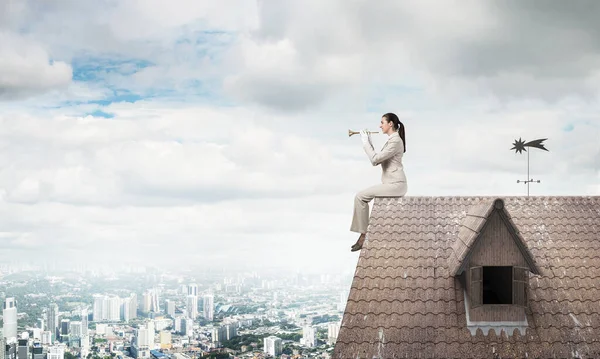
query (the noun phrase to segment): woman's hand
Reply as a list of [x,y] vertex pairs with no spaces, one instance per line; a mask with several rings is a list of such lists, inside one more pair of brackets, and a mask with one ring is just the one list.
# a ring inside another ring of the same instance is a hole
[[364,129],[360,131],[361,139],[364,145],[368,144],[367,143],[372,146],[372,142],[371,139],[370,134],[367,129]]

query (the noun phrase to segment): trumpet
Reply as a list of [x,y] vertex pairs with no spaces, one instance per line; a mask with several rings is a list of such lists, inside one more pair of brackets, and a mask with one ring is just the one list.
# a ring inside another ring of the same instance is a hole
[[[348,135],[349,137],[355,134],[359,134],[361,132],[359,131],[353,131],[349,129],[348,131]],[[376,131],[368,131],[368,133],[373,134],[377,134],[381,132]]]

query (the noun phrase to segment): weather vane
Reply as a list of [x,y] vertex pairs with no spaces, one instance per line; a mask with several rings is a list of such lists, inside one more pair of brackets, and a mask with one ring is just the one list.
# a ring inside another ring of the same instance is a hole
[[523,141],[520,137],[519,140],[515,140],[513,144],[513,148],[511,150],[515,149],[515,153],[522,153],[522,151],[527,152],[527,180],[523,181],[521,180],[517,180],[517,183],[527,183],[527,196],[529,196],[529,183],[535,182],[540,183],[540,179],[535,181],[529,178],[529,151],[524,147],[531,147],[540,149],[548,151],[544,146],[543,141],[548,139],[540,139],[527,142]]

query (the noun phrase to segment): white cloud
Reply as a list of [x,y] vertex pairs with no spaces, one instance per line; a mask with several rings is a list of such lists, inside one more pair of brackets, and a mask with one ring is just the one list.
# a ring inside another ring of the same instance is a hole
[[[164,109],[148,102],[147,110],[132,111],[129,105],[117,105],[107,110],[116,113],[115,119],[57,117],[52,119],[28,116],[6,116],[1,118],[0,137],[11,149],[2,160],[11,169],[5,172],[7,200],[30,202],[36,194],[39,201],[49,200],[63,202],[121,204],[122,196],[171,196],[197,200],[217,201],[224,197],[284,197],[341,190],[345,187],[327,181],[328,176],[336,176],[344,170],[345,162],[334,158],[323,143],[291,134],[277,133],[253,123],[244,123],[234,126],[237,117],[242,115],[240,110],[220,111],[217,118],[210,115],[218,113],[214,109],[190,108],[167,114]],[[233,129],[225,138],[207,124],[220,125],[212,121],[220,117],[224,128]],[[33,155],[34,162],[15,162]],[[49,129],[44,126],[49,120],[54,125]]]
[[[340,198],[351,198],[348,194],[352,189],[350,182],[340,183],[332,179],[353,173],[361,179],[359,167],[334,159],[323,144],[298,136],[275,133],[270,130],[243,126],[227,133],[228,140],[222,143],[210,141],[219,134],[204,123],[213,122],[211,109],[194,108],[180,109],[176,115],[160,115],[166,109],[156,104],[147,104],[147,110],[135,112],[123,105],[123,118],[115,105],[116,117],[110,121],[88,118],[69,118],[3,117],[0,142],[11,149],[1,157],[0,185],[4,193],[0,207],[4,219],[2,231],[13,233],[5,242],[8,252],[26,251],[34,245],[51,248],[53,258],[82,258],[89,252],[108,255],[115,246],[122,252],[135,253],[141,263],[156,260],[166,263],[165,250],[178,252],[171,262],[196,259],[194,252],[210,256],[227,255],[230,259],[245,262],[250,252],[256,259],[267,254],[271,263],[286,264],[285,258],[271,258],[294,248],[308,256],[311,248],[300,244],[300,235],[311,237],[311,241],[332,241],[321,248],[331,248],[342,243],[333,234],[331,218],[342,217],[333,211]],[[218,112],[224,123],[233,123],[240,111],[234,110],[229,114]],[[311,223],[311,228],[297,228],[299,220]],[[43,128],[40,124],[51,120],[54,126]],[[156,117],[143,120],[154,108]],[[189,134],[178,142],[173,139],[184,133]],[[257,247],[268,246],[267,250],[257,251]],[[289,243],[294,237],[299,243]],[[320,227],[318,235],[313,232]]]
[[[54,90],[65,91],[71,80],[73,59],[82,59],[92,61],[97,57],[144,60],[152,64],[127,80],[118,74],[98,74],[111,85],[141,92],[153,87],[183,91],[188,80],[207,79],[221,71],[214,63],[214,55],[219,52],[218,48],[228,42],[232,32],[244,30],[256,26],[256,19],[251,16],[255,8],[253,1],[224,1],[217,3],[212,1],[180,0],[170,2],[166,9],[161,1],[130,1],[126,2],[57,0],[45,1],[42,6],[35,0],[16,0],[0,6],[0,96],[13,99],[27,98]],[[223,33],[212,33],[216,30]]]
[[54,88],[64,88],[71,82],[72,70],[70,65],[61,61],[51,61],[47,53],[41,45],[27,37],[4,32],[0,29],[0,99],[10,99],[42,93]]
[[[199,250],[246,263],[248,254],[269,256],[271,263],[285,264],[286,253],[291,250],[299,256],[331,265],[345,266],[355,259],[346,248],[355,239],[349,228],[354,193],[379,181],[380,168],[371,166],[357,137],[348,138],[344,131],[321,138],[308,129],[299,133],[269,126],[270,116],[239,108],[230,109],[144,102],[137,104],[115,104],[105,109],[115,114],[114,119],[24,116],[6,115],[1,118],[0,142],[7,150],[0,158],[0,186],[3,190],[2,200],[3,232],[18,233],[7,245],[21,251],[34,243],[51,245],[57,249],[70,245],[68,253],[57,252],[56,256],[81,255],[89,249],[104,254],[114,246],[139,253],[141,259],[166,261],[159,248],[187,249],[173,259],[192,258]],[[514,183],[526,173],[526,158],[508,150],[517,133],[528,140],[547,136],[549,152],[534,150],[531,155],[533,176],[543,183],[532,185],[531,194],[594,194],[597,189],[598,134],[596,123],[577,122],[571,132],[563,132],[562,128],[571,121],[560,110],[541,107],[525,110],[517,107],[493,114],[481,109],[465,117],[463,108],[420,116],[419,123],[407,118],[407,151],[405,161],[410,195],[524,195],[524,186]],[[293,123],[297,115],[278,116],[278,123]],[[373,135],[377,148],[385,142],[385,136]],[[313,113],[314,121],[326,121],[327,115]],[[322,252],[314,254],[314,248],[322,248]]]
[[[600,12],[597,4],[569,7],[557,1],[534,7],[533,3],[511,2],[496,4],[481,2],[458,2],[418,1],[400,2],[386,1],[377,3],[337,1],[312,1],[295,4],[284,2],[262,1],[259,28],[240,41],[238,55],[242,63],[231,90],[240,99],[279,109],[297,110],[322,104],[326,98],[345,92],[344,86],[331,86],[332,81],[318,69],[331,58],[350,59],[339,63],[338,70],[346,75],[346,86],[367,86],[381,78],[388,84],[404,84],[407,76],[418,79],[420,86],[434,93],[459,97],[488,94],[506,101],[534,98],[554,102],[569,96],[577,95],[587,99],[596,99],[600,90],[597,79],[600,69],[600,52],[596,45],[600,37],[597,16]],[[270,71],[261,72],[256,60],[270,67]],[[291,73],[290,66],[297,70]]]
[[229,76],[224,81],[225,89],[233,95],[250,102],[266,103],[275,108],[283,110],[290,109],[296,110],[305,109],[309,106],[326,102],[331,92],[337,92],[349,86],[354,86],[360,83],[362,79],[360,58],[346,54],[342,55],[322,56],[315,62],[303,62],[304,56],[301,49],[296,48],[295,44],[286,39],[271,43],[258,44],[247,38],[241,38],[240,43],[239,56],[247,61],[240,68],[241,74]]

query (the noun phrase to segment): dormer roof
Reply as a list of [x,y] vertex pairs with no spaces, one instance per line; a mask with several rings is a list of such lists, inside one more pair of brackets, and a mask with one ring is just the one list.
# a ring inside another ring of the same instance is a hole
[[517,227],[513,221],[505,206],[504,201],[500,198],[485,198],[470,206],[461,222],[458,234],[455,238],[452,247],[452,252],[449,259],[449,270],[452,275],[459,275],[465,270],[470,256],[477,246],[481,233],[486,229],[486,225],[492,214],[496,213],[499,215],[529,267],[530,272],[537,274],[541,274],[533,256],[527,246]]

